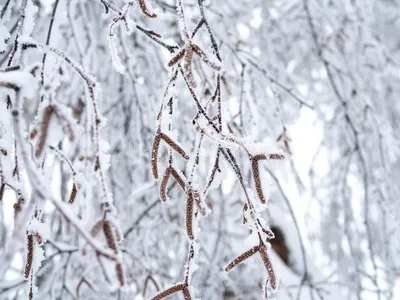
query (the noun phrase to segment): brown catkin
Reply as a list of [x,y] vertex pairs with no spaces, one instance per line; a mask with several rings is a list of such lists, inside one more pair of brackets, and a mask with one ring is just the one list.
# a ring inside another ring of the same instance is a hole
[[190,188],[188,191],[187,203],[186,210],[186,224],[187,234],[190,240],[192,240],[194,239],[193,230],[193,200],[194,202],[193,192]]
[[152,300],[160,300],[170,296],[178,292],[183,290],[184,286],[183,284],[177,284],[161,292],[152,298]]
[[123,267],[121,263],[116,263],[116,272],[118,280],[120,284],[120,287],[123,287],[124,285],[124,278]]
[[117,249],[115,240],[114,236],[112,232],[111,226],[109,221],[104,221],[103,224],[103,229],[104,233],[107,243],[108,247],[113,250],[116,255],[118,251]]
[[139,5],[143,13],[147,16],[151,18],[156,18],[157,16],[157,14],[150,12],[147,7],[145,0],[139,0]]
[[203,50],[199,49],[201,48],[194,44],[192,46],[193,51],[210,67],[217,71],[221,70],[221,66],[220,65],[209,60],[209,59],[206,54],[205,54]]
[[155,179],[158,179],[158,156],[159,148],[161,140],[161,135],[160,131],[158,131],[154,139],[152,150],[152,172]]
[[225,268],[226,273],[227,272],[234,268],[234,267],[240,263],[241,263],[247,259],[252,256],[259,251],[259,246],[255,246],[242,254],[229,263]]
[[24,275],[25,279],[28,279],[31,271],[33,260],[34,243],[33,236],[30,234],[28,234],[27,239],[27,258]]
[[190,291],[188,286],[185,286],[182,291],[184,296],[184,299],[187,300],[191,300],[191,296]]
[[188,81],[191,87],[194,88],[197,86],[196,82],[194,78],[192,67],[193,50],[192,45],[188,45],[187,48],[185,57],[184,68]]
[[266,201],[264,197],[261,185],[261,181],[259,171],[258,165],[258,161],[253,156],[252,163],[252,169],[254,181],[257,193],[261,202],[265,205]]
[[166,202],[167,198],[167,186],[168,182],[171,172],[171,167],[167,168],[161,182],[160,187],[160,197],[161,201]]
[[181,61],[184,56],[185,56],[186,50],[184,47],[183,49],[176,54],[168,63],[168,66],[171,67],[178,63],[180,61]]
[[77,188],[75,183],[73,183],[72,188],[72,189],[68,203],[70,204],[74,203],[74,201],[76,197],[77,192]]
[[44,110],[43,117],[40,128],[40,134],[39,139],[36,146],[35,155],[36,158],[40,157],[44,149],[44,147],[46,143],[48,132],[50,120],[53,113],[54,108],[51,106],[49,106]]
[[267,251],[267,249],[265,245],[264,245],[259,248],[259,252],[266,268],[267,269],[268,277],[269,275],[268,279],[273,289],[276,289],[276,278],[274,270],[268,254]]
[[185,182],[181,175],[172,167],[169,169],[171,170],[171,174],[181,187],[184,191],[185,190],[185,186],[186,186]]
[[252,159],[256,161],[263,160],[267,159],[267,156],[264,154],[259,154],[252,157]]
[[177,152],[186,160],[190,159],[189,158],[189,157],[183,149],[167,135],[163,133],[161,133],[161,138],[172,148]]
[[275,153],[274,154],[270,154],[269,157],[270,159],[274,159],[281,160],[285,158],[284,155]]

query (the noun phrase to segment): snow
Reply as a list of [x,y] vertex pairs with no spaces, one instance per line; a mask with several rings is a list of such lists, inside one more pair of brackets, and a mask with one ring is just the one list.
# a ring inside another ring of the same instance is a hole
[[[30,281],[39,287],[36,299],[73,298],[78,284],[85,281],[78,296],[84,299],[149,299],[156,290],[187,279],[192,298],[221,299],[233,291],[238,299],[261,299],[266,288],[270,299],[314,300],[319,299],[371,299],[390,300],[398,298],[399,275],[398,188],[400,146],[398,128],[399,102],[399,4],[395,1],[262,1],[188,1],[184,0],[136,1],[61,1],[56,11],[52,33],[47,35],[53,11],[53,1],[11,0],[0,24],[0,98],[0,173],[6,184],[4,198],[0,204],[0,297],[28,299]],[[172,167],[199,196],[193,215],[194,240],[189,240],[185,228],[185,211],[188,188],[183,190],[173,179],[168,182],[169,201],[160,206],[157,185],[151,174],[151,146],[157,129],[163,133],[164,142],[158,158],[160,174]],[[260,256],[256,255],[225,275],[221,269],[226,262],[261,242],[266,243],[279,283],[278,290],[273,290]],[[25,266],[27,233],[35,238],[33,276],[25,283],[19,282]],[[278,227],[284,235],[288,261],[284,263],[271,247],[277,246],[268,231],[270,227]],[[41,157],[35,156],[45,111],[50,106],[54,108]],[[261,185],[267,201],[262,205],[255,190],[252,163],[255,155],[266,155],[258,162]],[[113,236],[122,235],[120,228],[129,228],[131,233],[112,247],[104,238],[104,221],[110,222]],[[196,54],[167,67],[168,62],[180,49],[192,49]],[[120,289],[115,260],[123,263],[125,287]],[[26,199],[22,210],[16,217],[13,206],[21,195]],[[209,179],[219,149],[219,169],[209,187]],[[151,292],[143,296],[144,282],[149,275],[153,278]],[[74,182],[79,190],[74,204],[67,203]],[[144,4],[153,12],[162,13],[161,19],[141,10]],[[197,84],[195,89],[186,83],[192,72]],[[271,154],[285,155],[285,160],[269,159]],[[42,87],[43,56],[46,52],[47,58]],[[34,128],[40,130],[35,138],[28,137]],[[143,149],[128,156],[126,149]],[[197,212],[199,208],[208,210],[205,217]],[[192,38],[192,30],[199,24],[198,30]],[[173,98],[172,114],[168,103]],[[218,115],[222,114],[221,133]],[[160,108],[163,115],[155,121]],[[91,234],[97,223],[98,232]],[[23,43],[32,43],[26,50]]]
[[32,0],[27,0],[27,3],[25,11],[25,18],[24,25],[22,31],[22,37],[26,38],[30,37],[32,32],[35,25],[35,16],[38,11],[38,7],[33,4]]

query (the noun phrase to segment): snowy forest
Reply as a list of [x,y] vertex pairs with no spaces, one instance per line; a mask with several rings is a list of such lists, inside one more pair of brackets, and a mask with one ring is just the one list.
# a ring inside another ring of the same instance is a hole
[[208,300],[379,300],[400,299],[400,184],[400,135],[399,131],[400,92],[400,0],[0,0],[0,299],[75,300],[159,300],[163,299]]

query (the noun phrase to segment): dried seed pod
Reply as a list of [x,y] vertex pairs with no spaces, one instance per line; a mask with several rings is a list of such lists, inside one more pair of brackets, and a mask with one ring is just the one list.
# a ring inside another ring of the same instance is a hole
[[120,284],[120,287],[123,287],[125,282],[123,270],[122,264],[120,263],[116,263],[116,272],[118,280]]
[[276,278],[274,270],[268,254],[267,251],[267,249],[265,245],[264,245],[259,248],[259,252],[266,268],[269,277],[269,281],[273,289],[276,289],[277,285],[276,282]]
[[172,167],[170,168],[171,170],[171,174],[181,187],[184,191],[186,185],[185,181],[179,173]]
[[190,188],[188,191],[187,203],[186,210],[186,224],[187,234],[190,240],[192,240],[194,239],[193,230],[193,203],[194,199],[193,192]]
[[112,232],[110,222],[108,221],[104,221],[103,224],[103,230],[107,243],[108,247],[113,250],[116,255],[118,252],[114,236]]
[[197,86],[196,82],[194,78],[192,67],[193,50],[192,45],[188,45],[187,48],[185,58],[184,67],[185,73],[187,77],[189,83],[191,87],[195,88]]
[[160,187],[160,197],[161,201],[166,202],[167,198],[167,186],[168,182],[171,172],[171,167],[167,168],[161,182]]
[[147,16],[151,18],[156,18],[157,16],[157,14],[150,12],[147,7],[145,0],[139,0],[139,5],[143,13]]
[[33,236],[30,234],[28,234],[27,239],[27,250],[28,250],[27,254],[27,258],[24,275],[25,279],[28,279],[31,272],[33,260],[34,244]]
[[184,296],[184,299],[187,300],[191,300],[191,296],[190,291],[188,286],[185,286],[182,291]]
[[183,290],[184,286],[184,284],[177,284],[161,292],[152,298],[152,300],[161,300],[174,294],[178,292]]
[[158,169],[157,165],[158,161],[158,156],[159,148],[161,140],[161,134],[159,129],[154,139],[152,150],[152,169],[153,175],[155,179],[158,179]]
[[185,55],[186,51],[186,49],[184,48],[178,52],[168,63],[168,67],[172,67],[173,66],[182,60]]
[[258,164],[258,160],[255,159],[255,157],[253,157],[252,162],[252,171],[255,185],[257,193],[261,202],[264,204],[266,203],[265,197],[264,197],[261,185],[261,181],[259,171]]
[[49,126],[49,123],[54,110],[53,106],[49,106],[44,110],[43,117],[40,128],[40,134],[38,142],[36,146],[35,155],[36,158],[40,157],[44,149],[44,148],[47,138]]
[[2,148],[0,148],[0,153],[4,155],[5,156],[7,156],[7,150]]
[[162,139],[177,152],[186,160],[190,159],[189,158],[189,157],[183,149],[167,135],[163,133],[160,134]]
[[76,197],[77,192],[77,188],[75,183],[74,181],[72,188],[71,194],[68,202],[70,204],[74,203],[74,201]]
[[258,246],[254,246],[254,247],[245,252],[236,258],[232,261],[225,267],[225,271],[227,272],[234,268],[234,267],[240,263],[241,263],[258,252],[260,247]]

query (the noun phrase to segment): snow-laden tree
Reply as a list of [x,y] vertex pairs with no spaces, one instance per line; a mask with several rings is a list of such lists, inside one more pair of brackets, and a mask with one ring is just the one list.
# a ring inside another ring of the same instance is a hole
[[398,189],[399,134],[396,130],[400,107],[396,97],[399,93],[400,2],[385,0],[246,0],[226,1],[204,0],[87,0],[3,0],[0,15],[0,299],[244,299],[394,299],[398,297],[400,266],[397,258],[400,251]]

